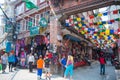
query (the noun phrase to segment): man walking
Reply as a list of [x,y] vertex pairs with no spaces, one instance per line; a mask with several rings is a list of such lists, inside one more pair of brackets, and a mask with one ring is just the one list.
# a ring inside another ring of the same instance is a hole
[[62,64],[62,70],[63,76],[64,78],[64,73],[66,68],[65,68],[67,60],[65,57],[65,55],[63,55],[61,61],[60,59],[61,66]]
[[39,80],[39,76],[41,80],[43,66],[44,66],[44,60],[42,59],[42,55],[40,55],[38,60],[37,61],[37,70],[38,80]]
[[44,61],[45,63],[45,69],[46,79],[49,78],[47,79],[51,80],[50,75],[50,66],[51,62],[49,58],[48,59],[48,55],[47,54]]
[[15,60],[15,55],[14,57],[13,53],[10,53],[8,57],[9,67],[9,72],[14,72],[12,70]]
[[29,72],[33,72],[33,65],[35,61],[34,56],[31,54],[33,53],[31,53],[28,58],[29,66]]
[[105,75],[105,66],[106,62],[105,58],[103,54],[103,51],[102,53],[101,51],[99,60],[100,64],[100,73],[101,75]]
[[5,73],[5,70],[7,66],[8,58],[6,52],[5,55],[4,53],[2,57],[1,55],[2,68],[2,73]]

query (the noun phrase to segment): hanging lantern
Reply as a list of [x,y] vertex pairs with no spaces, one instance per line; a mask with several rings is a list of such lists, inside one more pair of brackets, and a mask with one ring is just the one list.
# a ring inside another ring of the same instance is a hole
[[76,24],[78,23],[76,19],[73,19],[75,25]]
[[81,19],[82,18],[77,18],[77,22],[78,20],[80,23]]
[[104,16],[107,16],[108,14],[108,12],[103,13]]
[[101,25],[103,23],[101,22],[97,22],[97,25]]
[[89,23],[89,26],[92,26],[93,24],[94,23]]
[[81,34],[85,34],[85,32],[83,31],[81,31]]
[[102,15],[102,13],[98,13],[98,17],[101,17]]
[[104,39],[107,40],[108,40],[107,36],[104,36]]
[[68,27],[69,27],[69,23],[66,23],[65,26]]
[[108,29],[106,29],[105,34],[108,35],[110,34],[110,30]]
[[82,27],[82,30],[84,30],[84,27]]
[[86,31],[88,31],[88,28],[85,28]]
[[115,29],[114,34],[116,34],[117,36],[118,33],[117,29],[116,31]]
[[99,28],[102,29],[103,27],[103,25],[99,25]]
[[106,21],[102,21],[102,24],[106,24]]
[[109,21],[112,23],[116,21],[113,19]]
[[70,18],[69,21],[71,24],[73,21],[73,19]]
[[120,18],[116,18],[118,19],[115,19],[115,21],[120,21]]
[[92,19],[94,18],[94,15],[89,15],[89,18]]
[[104,34],[104,32],[100,32],[100,36],[103,36]]
[[80,23],[77,25],[80,27],[82,27],[82,24]]
[[98,35],[94,33],[94,36],[96,36]]
[[110,30],[110,34],[114,34],[114,30]]
[[111,40],[111,36],[108,36],[108,40]]
[[119,27],[117,31],[120,32],[120,28]]
[[78,32],[79,28],[78,27],[74,26],[74,27]]
[[95,32],[98,32],[98,29],[96,27]]
[[118,14],[118,10],[114,10],[113,13],[114,14]]

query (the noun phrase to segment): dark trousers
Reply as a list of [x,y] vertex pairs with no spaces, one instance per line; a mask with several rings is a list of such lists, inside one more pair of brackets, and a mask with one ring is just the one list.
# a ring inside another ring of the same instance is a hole
[[33,70],[33,62],[29,62],[29,71],[32,72]]
[[66,68],[63,66],[62,67],[62,75],[64,78],[64,73]]
[[103,74],[104,76],[105,72],[105,64],[101,64],[100,67],[100,74]]
[[7,64],[2,64],[2,70],[4,73],[7,66]]
[[9,62],[9,71],[13,71],[12,70],[14,63],[13,62]]

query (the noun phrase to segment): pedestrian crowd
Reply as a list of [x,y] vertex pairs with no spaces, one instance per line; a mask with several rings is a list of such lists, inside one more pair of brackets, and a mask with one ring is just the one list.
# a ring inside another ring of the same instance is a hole
[[17,55],[13,55],[15,54],[11,52],[10,53],[6,53],[2,54],[2,56],[0,58],[0,70],[2,70],[2,73],[6,73],[7,64],[9,68],[9,72],[13,72],[13,67],[15,71],[16,70],[16,66],[18,62],[18,60],[16,56]]
[[[45,72],[45,74],[46,80],[51,80],[51,71],[50,66],[52,63],[52,59],[51,55],[52,57],[51,52],[50,54],[47,50],[45,56],[41,55],[40,54],[38,58],[37,59],[37,61],[35,55],[32,54],[34,53],[30,53],[27,57],[27,62],[29,70],[29,72],[33,72],[34,67],[36,66],[34,66],[36,63],[37,72],[38,80],[42,79],[42,74],[44,70]],[[19,64],[19,60],[18,58],[14,53],[10,52],[11,53],[4,53],[0,58],[0,71],[1,69],[3,74],[6,73],[6,68],[8,64],[9,70],[9,72],[12,72],[17,69],[17,67],[16,69],[18,62]],[[60,63],[62,67],[63,77],[65,80],[68,76],[69,75],[70,75],[69,79],[72,80],[73,75],[74,63],[74,59],[72,55],[73,54],[68,54],[67,57],[63,54],[62,57],[59,62],[60,62]],[[100,63],[100,75],[105,75],[105,71],[106,57],[104,52],[103,51],[99,51],[99,59],[98,59]]]

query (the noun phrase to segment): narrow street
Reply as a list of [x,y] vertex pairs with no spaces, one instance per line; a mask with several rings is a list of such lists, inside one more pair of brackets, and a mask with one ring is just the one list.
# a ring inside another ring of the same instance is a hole
[[[86,66],[75,69],[74,72],[73,80],[116,80],[115,77],[115,73],[113,65],[112,67],[111,64],[108,62],[107,61],[106,68],[106,75],[103,75],[105,76],[99,74],[99,64],[96,60],[96,62],[94,62],[93,61],[92,66]],[[37,80],[36,70],[35,69],[33,73],[28,73],[30,72],[26,69],[20,69],[17,71],[12,73],[8,73],[8,70],[7,73],[9,74],[0,74],[0,80]],[[63,78],[59,75],[52,75],[52,79],[50,80],[63,80]],[[42,80],[45,80],[45,77],[43,73]],[[68,78],[65,80],[69,80]]]

